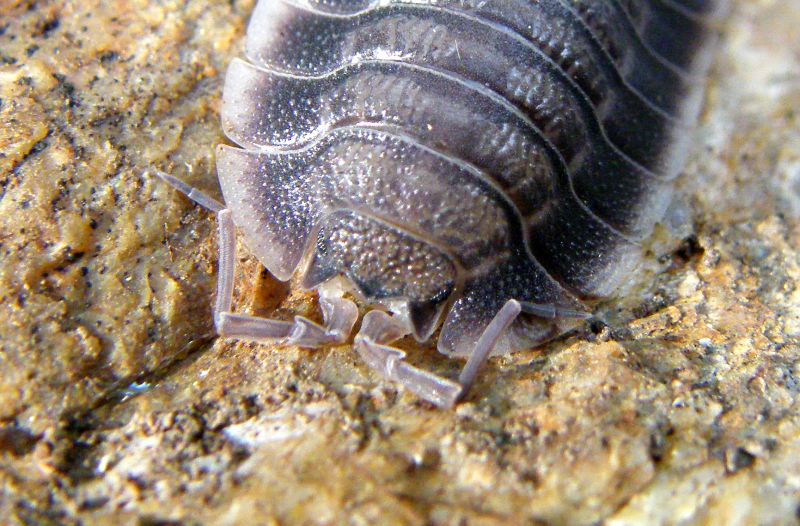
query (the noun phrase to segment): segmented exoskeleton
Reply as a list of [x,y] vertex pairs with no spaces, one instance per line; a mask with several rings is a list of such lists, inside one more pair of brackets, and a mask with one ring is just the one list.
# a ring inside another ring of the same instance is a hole
[[[220,215],[220,275],[215,320],[220,335],[253,340],[280,340],[309,347],[347,339],[357,318],[356,306],[344,293],[386,308],[368,312],[353,345],[371,366],[437,404],[448,407],[462,396],[489,355],[528,348],[563,333],[587,316],[585,301],[610,295],[638,264],[642,245],[671,200],[674,179],[683,165],[701,103],[704,77],[724,4],[708,0],[260,0],[247,29],[246,60],[232,61],[223,93],[222,122],[226,135],[240,147],[221,146],[216,153],[224,206],[164,176]],[[324,327],[300,317],[289,323],[231,313],[233,225],[240,228],[251,251],[278,279],[286,280],[299,271],[305,288],[319,289]],[[409,366],[391,342],[409,333],[424,342],[442,325],[437,347],[443,354],[470,357],[458,383]]]

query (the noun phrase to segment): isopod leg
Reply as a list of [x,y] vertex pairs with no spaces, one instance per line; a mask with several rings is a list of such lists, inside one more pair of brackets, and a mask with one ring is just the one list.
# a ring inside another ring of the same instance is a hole
[[537,304],[513,299],[507,301],[484,330],[474,347],[463,370],[459,377],[459,381],[463,389],[462,396],[466,394],[474,382],[480,370],[486,362],[499,339],[517,318],[522,313],[530,314],[544,319],[565,318],[571,318],[586,319],[590,317],[588,313],[550,304]]
[[357,319],[358,314],[356,305],[333,290],[320,289],[320,305],[323,312],[324,327],[304,317],[296,316],[292,322],[232,313],[232,300],[235,271],[235,227],[230,210],[212,198],[171,176],[157,171],[158,176],[196,203],[217,214],[219,251],[217,293],[213,314],[216,331],[220,336],[258,342],[279,342],[306,347],[315,347],[328,343],[339,343],[347,340]]
[[235,232],[233,220],[229,210],[223,209],[217,213],[219,232],[219,262],[217,296],[214,312],[214,318],[217,331],[220,336],[258,342],[278,342],[305,347],[316,347],[330,343],[340,343],[346,341],[357,319],[358,314],[356,304],[323,288],[320,293],[320,303],[323,313],[324,327],[302,316],[295,316],[294,321],[290,322],[260,317],[238,314],[231,312],[233,284],[235,268]]
[[403,361],[406,354],[399,349],[386,345],[410,333],[408,329],[400,321],[381,311],[372,311],[365,315],[361,330],[355,339],[355,348],[369,366],[379,372],[387,379],[398,382],[422,398],[444,408],[450,408],[468,391],[498,340],[523,309],[517,300],[510,300],[501,309],[484,331],[475,346],[459,378],[458,383],[412,366]]
[[155,171],[156,175],[170,185],[182,193],[188,198],[197,204],[213,212],[218,213],[226,207],[221,203],[195,188],[190,186],[176,178],[161,171]]
[[382,311],[371,311],[365,315],[360,332],[355,338],[354,347],[368,365],[388,379],[399,383],[420,397],[431,402],[440,407],[448,408],[453,406],[461,395],[462,389],[460,384],[410,365],[404,361],[405,353],[398,349],[387,345],[411,332],[406,326],[395,318]]
[[385,378],[400,383],[419,396],[442,408],[450,408],[468,392],[499,340],[522,312],[545,318],[565,317],[588,318],[587,313],[552,305],[533,304],[512,299],[506,302],[486,327],[476,343],[460,375],[457,383],[410,365],[403,361],[405,357],[404,351],[387,345],[411,332],[406,326],[395,318],[381,311],[371,311],[364,318],[361,330],[355,339],[355,348],[369,366],[382,374]]
[[475,345],[459,377],[459,382],[462,387],[462,396],[466,394],[474,382],[480,370],[486,362],[498,340],[522,311],[521,303],[513,299],[506,302],[487,326]]
[[235,276],[235,226],[229,209],[222,209],[217,212],[218,242],[219,251],[217,281],[217,295],[213,312],[214,323],[218,333],[222,334],[222,314],[231,312],[232,306],[233,284]]

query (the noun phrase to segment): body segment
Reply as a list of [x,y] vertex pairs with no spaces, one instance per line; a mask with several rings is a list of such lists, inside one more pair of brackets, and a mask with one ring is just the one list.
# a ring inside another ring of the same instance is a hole
[[[502,0],[486,2],[451,0],[369,2],[362,0],[260,0],[251,20],[247,38],[247,61],[235,60],[230,67],[223,96],[223,130],[239,147],[219,147],[218,172],[226,205],[254,255],[280,280],[300,272],[305,288],[324,288],[342,276],[357,296],[395,312],[396,317],[370,315],[355,345],[371,366],[442,406],[451,404],[462,392],[456,384],[404,365],[402,352],[388,345],[406,331],[424,342],[441,326],[437,348],[445,354],[471,356],[460,383],[469,387],[485,356],[526,348],[561,334],[584,317],[583,301],[610,295],[635,267],[641,254],[640,241],[648,236],[670,202],[673,182],[684,162],[702,97],[702,81],[714,37],[713,22],[724,10],[717,2],[698,0]],[[264,320],[257,330],[223,311],[222,326],[235,336],[286,332],[291,342],[322,343],[351,323],[352,309],[342,297],[325,292],[326,330],[297,319],[293,329]],[[686,37],[667,41],[671,31]]]

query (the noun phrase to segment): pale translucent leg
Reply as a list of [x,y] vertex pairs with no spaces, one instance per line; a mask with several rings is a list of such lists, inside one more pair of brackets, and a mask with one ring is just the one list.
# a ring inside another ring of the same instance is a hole
[[368,365],[389,380],[399,383],[420,397],[431,402],[440,407],[448,408],[453,406],[461,395],[462,389],[460,384],[410,365],[404,361],[406,353],[388,344],[408,334],[411,330],[402,322],[383,311],[370,311],[364,317],[360,331],[356,336],[354,342],[355,349]]
[[520,303],[511,299],[501,309],[486,328],[476,344],[457,382],[439,376],[412,366],[403,361],[405,353],[399,349],[386,345],[410,333],[409,329],[400,321],[384,312],[372,311],[365,315],[361,330],[355,338],[354,346],[367,364],[388,379],[399,383],[422,398],[444,408],[450,408],[467,393],[498,340],[522,310]]
[[357,307],[353,302],[344,298],[334,289],[321,288],[319,302],[323,313],[324,327],[302,316],[296,316],[292,322],[239,314],[231,312],[235,266],[235,227],[230,210],[212,198],[169,175],[159,172],[155,172],[159,177],[187,196],[191,200],[217,214],[219,254],[217,290],[217,296],[213,312],[215,326],[220,336],[258,342],[279,342],[306,347],[315,347],[328,343],[340,343],[347,340],[358,317]]
[[402,322],[381,311],[371,311],[365,316],[361,330],[355,339],[355,346],[358,352],[369,365],[388,379],[398,382],[414,393],[440,407],[450,408],[468,392],[501,336],[522,312],[546,318],[565,317],[589,318],[587,313],[551,305],[544,305],[508,300],[487,326],[475,345],[459,377],[458,383],[412,366],[404,362],[405,353],[399,349],[386,345],[410,333]]
[[509,300],[498,312],[482,334],[475,346],[459,378],[464,394],[469,390],[492,351],[497,341],[522,312],[546,319],[565,318],[571,318],[588,319],[591,314],[550,304],[536,304],[528,302],[513,300]]
[[462,396],[466,394],[473,384],[480,370],[484,366],[496,343],[505,331],[514,321],[522,310],[521,303],[515,300],[510,300],[505,303],[482,333],[468,359],[459,377],[459,382],[463,388]]

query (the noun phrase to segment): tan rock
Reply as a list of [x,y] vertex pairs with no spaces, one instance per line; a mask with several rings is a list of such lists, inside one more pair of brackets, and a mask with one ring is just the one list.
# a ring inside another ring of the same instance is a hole
[[[438,411],[373,376],[347,344],[315,351],[227,342],[213,339],[210,316],[216,256],[213,218],[144,173],[155,166],[215,194],[213,146],[222,141],[217,115],[222,75],[229,59],[240,54],[243,29],[254,2],[190,2],[0,2],[0,367],[0,516],[4,524],[456,524],[796,524],[800,507],[800,165],[800,7],[793,2],[736,2],[713,77],[693,159],[681,184],[695,222],[696,239],[660,262],[650,261],[640,281],[599,311],[609,326],[595,334],[587,328],[543,348],[492,361],[468,400],[451,412]],[[245,311],[314,314],[313,296],[276,286],[242,250],[237,302]],[[411,361],[452,377],[460,367],[428,349],[406,341]]]

